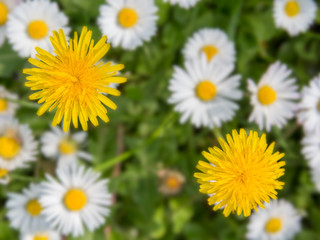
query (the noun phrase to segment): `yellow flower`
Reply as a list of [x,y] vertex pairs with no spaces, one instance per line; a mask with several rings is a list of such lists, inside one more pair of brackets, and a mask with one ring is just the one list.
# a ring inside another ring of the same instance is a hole
[[55,126],[61,122],[63,117],[63,127],[64,131],[68,131],[72,120],[74,127],[78,128],[78,118],[84,131],[88,130],[88,120],[95,126],[99,125],[97,117],[108,123],[109,119],[107,113],[106,106],[116,110],[116,106],[104,93],[112,95],[119,96],[121,92],[107,86],[111,83],[121,83],[126,82],[126,78],[113,76],[124,67],[121,63],[113,66],[111,62],[104,64],[98,61],[109,51],[110,44],[106,43],[107,37],[103,37],[94,45],[94,41],[92,38],[92,31],[88,31],[84,26],[79,39],[75,31],[74,38],[70,40],[68,45],[64,32],[60,29],[58,34],[55,30],[50,40],[54,48],[55,55],[37,47],[37,59],[30,58],[29,62],[38,68],[24,69],[23,73],[28,74],[26,86],[37,92],[28,97],[32,100],[38,100],[39,104],[43,103],[37,112],[38,116],[42,115],[48,110],[49,112],[56,108],[56,112],[51,125]]
[[269,202],[270,198],[276,199],[277,194],[276,189],[282,189],[284,184],[276,179],[284,174],[284,161],[278,161],[285,155],[279,152],[273,153],[274,143],[269,146],[266,142],[266,135],[264,134],[259,138],[258,133],[251,131],[248,137],[244,129],[241,129],[239,135],[236,130],[232,130],[232,137],[229,133],[226,137],[227,142],[220,138],[218,139],[222,149],[217,147],[209,148],[209,152],[202,151],[202,154],[210,163],[199,161],[197,168],[203,172],[194,174],[200,184],[200,192],[211,195],[208,200],[209,205],[214,205],[213,210],[224,208],[223,213],[227,217],[231,212],[235,212],[239,215],[243,212],[246,217],[250,215],[253,208],[257,211],[257,205],[264,209],[263,202]]

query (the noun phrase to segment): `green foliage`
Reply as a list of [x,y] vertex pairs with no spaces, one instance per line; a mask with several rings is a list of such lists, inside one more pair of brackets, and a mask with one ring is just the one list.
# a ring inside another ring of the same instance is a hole
[[[156,0],[159,9],[158,30],[153,39],[134,51],[125,51],[119,48],[111,48],[105,59],[125,64],[124,75],[128,76],[128,82],[119,87],[123,95],[111,99],[119,106],[116,111],[109,110],[111,122],[95,128],[91,126],[89,130],[88,150],[94,155],[93,167],[102,172],[104,177],[110,178],[110,188],[117,198],[106,224],[94,233],[88,233],[77,240],[106,239],[116,240],[129,239],[157,239],[218,240],[244,239],[248,220],[241,216],[233,215],[226,219],[220,211],[215,212],[207,205],[206,197],[198,192],[198,185],[193,175],[197,161],[203,158],[200,152],[218,143],[215,134],[209,129],[195,129],[189,123],[181,125],[178,120],[179,116],[173,112],[173,107],[166,102],[170,94],[168,90],[168,82],[172,74],[174,65],[183,65],[182,48],[194,31],[206,27],[215,27],[223,29],[235,43],[237,51],[236,72],[242,75],[242,88],[246,93],[246,81],[248,77],[258,80],[269,64],[279,59],[289,65],[297,79],[300,88],[319,72],[320,33],[315,25],[307,32],[291,39],[284,31],[275,28],[272,13],[272,0],[202,0],[193,8],[187,10]],[[275,141],[277,149],[285,153],[286,173],[282,179],[286,184],[283,190],[279,192],[279,197],[289,200],[304,214],[303,229],[296,239],[320,239],[320,231],[318,227],[320,219],[320,198],[311,182],[307,165],[300,152],[301,129],[293,119],[284,129],[273,128],[268,137],[268,142]],[[40,118],[36,116],[36,104],[27,101],[30,91],[24,87],[25,77],[21,73],[23,68],[30,66],[25,59],[20,59],[7,42],[0,50],[0,82],[20,95],[21,105],[17,116],[21,123],[29,123],[38,139],[48,128],[53,115],[48,113]],[[84,24],[94,31],[94,36],[97,41],[101,35],[96,22],[102,0],[57,0],[61,8],[69,17],[71,30],[80,31]],[[48,171],[52,172],[53,164],[39,154],[38,160],[29,169],[16,171],[12,176],[12,182],[7,186],[0,186],[0,202],[4,206],[7,192],[20,190],[32,180],[43,179],[44,172]],[[156,171],[162,166],[179,170],[185,176],[186,182],[181,193],[173,197],[166,197],[158,192],[159,182]],[[247,94],[240,102],[241,107],[233,121],[227,123],[219,130],[223,135],[241,127],[257,130],[257,126],[247,120],[251,110]],[[3,206],[0,211],[0,239],[18,239],[18,233],[10,228],[5,217],[5,210]],[[121,169],[120,175],[113,176],[113,169],[118,162]],[[319,13],[316,24],[320,23]]]

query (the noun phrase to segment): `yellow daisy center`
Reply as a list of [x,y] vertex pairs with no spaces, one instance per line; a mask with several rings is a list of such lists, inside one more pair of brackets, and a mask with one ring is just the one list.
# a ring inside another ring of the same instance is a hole
[[7,20],[8,13],[8,9],[5,4],[0,2],[0,26],[5,24]]
[[5,112],[3,111],[7,110],[8,104],[6,100],[2,99],[0,99],[0,112]]
[[0,156],[7,160],[11,160],[10,159],[15,157],[20,151],[20,145],[17,141],[17,140],[11,137],[6,136],[2,136],[1,138],[0,136]]
[[37,199],[32,199],[34,200],[31,200],[27,203],[26,208],[29,214],[34,217],[38,216],[41,212],[42,211],[42,207],[38,201]]
[[2,178],[8,174],[8,173],[7,169],[0,168],[0,178]]
[[118,16],[118,20],[120,25],[125,28],[130,28],[136,25],[136,24],[138,20],[138,15],[136,11],[134,9],[130,8],[124,8],[119,12]]
[[169,189],[174,190],[178,189],[180,186],[180,182],[178,178],[177,180],[177,178],[173,176],[170,176],[166,178],[165,183],[165,184]]
[[259,138],[257,132],[250,131],[249,137],[243,128],[239,133],[235,130],[232,131],[232,136],[228,134],[225,141],[221,138],[218,139],[222,149],[217,147],[209,148],[209,152],[202,152],[203,155],[210,163],[199,161],[197,167],[201,172],[194,174],[200,184],[200,192],[211,195],[207,202],[211,205],[214,205],[213,210],[217,210],[224,207],[223,214],[227,217],[231,212],[235,212],[239,215],[243,212],[245,216],[250,216],[252,208],[257,209],[257,205],[264,209],[263,202],[268,202],[270,198],[276,199],[276,189],[282,189],[284,183],[276,180],[285,173],[282,167],[286,163],[282,161],[278,162],[284,155],[277,152],[273,154],[274,142],[269,147],[266,142],[266,135],[264,134]]
[[258,99],[261,104],[265,105],[269,105],[273,103],[276,100],[277,96],[277,95],[274,89],[269,86],[266,85],[266,86],[261,87],[258,92]]
[[280,231],[282,227],[282,220],[279,218],[272,218],[266,223],[265,228],[265,229],[268,233],[272,234],[276,233]]
[[34,234],[33,240],[49,240],[49,238],[47,234],[36,234],[35,236]]
[[46,36],[47,36],[48,31],[48,27],[46,23],[44,21],[40,20],[34,20],[36,21],[32,21],[28,26],[28,33],[30,36],[31,37],[38,40],[44,38]]
[[219,51],[215,46],[211,45],[206,45],[208,46],[204,46],[202,49],[202,50],[206,55],[209,62]]
[[289,17],[293,17],[297,15],[300,11],[300,9],[299,4],[295,1],[288,1],[285,7],[285,11],[286,13]]
[[73,141],[69,139],[64,139],[60,142],[59,147],[60,154],[61,153],[65,155],[69,155],[75,153],[75,152],[77,148],[77,144]]
[[85,206],[87,202],[87,197],[84,191],[80,189],[71,189],[65,194],[64,199],[65,206],[66,206],[68,210],[73,211],[78,211],[82,209]]
[[78,126],[78,119],[84,131],[88,130],[88,120],[95,126],[99,125],[98,116],[105,122],[109,122],[106,106],[115,110],[117,106],[107,97],[103,93],[110,95],[119,96],[120,91],[106,86],[112,83],[121,83],[126,82],[126,78],[113,76],[125,66],[121,64],[112,65],[111,62],[104,64],[102,62],[98,63],[110,48],[110,44],[106,43],[107,37],[102,37],[94,46],[94,41],[92,38],[92,31],[88,31],[84,26],[80,36],[75,32],[74,39],[70,39],[68,45],[65,35],[60,28],[59,32],[54,31],[51,40],[56,56],[39,48],[36,48],[38,59],[29,58],[29,62],[38,68],[23,69],[23,73],[31,75],[27,77],[27,81],[25,85],[33,90],[39,90],[29,97],[32,100],[38,100],[39,103],[43,103],[37,113],[39,117],[47,111],[57,109],[51,125],[55,126],[63,120],[63,129],[66,133],[70,127],[71,121],[76,129]]
[[203,101],[207,101],[211,100],[216,96],[217,92],[216,86],[211,82],[209,81],[201,81],[196,87],[196,95]]

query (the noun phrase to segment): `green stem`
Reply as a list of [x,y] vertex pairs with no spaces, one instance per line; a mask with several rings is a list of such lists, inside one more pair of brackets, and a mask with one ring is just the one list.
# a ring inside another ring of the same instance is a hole
[[19,105],[22,107],[24,107],[32,109],[37,109],[41,106],[40,105],[33,102],[30,102],[25,100],[17,99],[19,100],[13,99],[11,99],[5,98],[6,101],[18,104]]
[[110,168],[118,163],[122,162],[129,158],[133,155],[135,151],[139,150],[141,147],[142,146],[138,146],[138,147],[125,152],[122,154],[116,157],[110,159],[94,167],[95,170],[100,171],[104,171]]
[[216,138],[217,139],[221,138],[224,139],[223,134],[222,136],[221,129],[219,128],[215,127],[213,130],[214,135]]
[[230,22],[228,28],[228,32],[230,39],[233,39],[234,41],[236,34],[236,30],[239,23],[241,13],[243,5],[243,0],[238,0],[237,4],[234,4],[234,7],[230,18]]
[[94,167],[96,171],[104,171],[110,168],[116,164],[124,161],[131,157],[134,153],[143,148],[147,146],[160,136],[164,129],[167,124],[171,121],[174,116],[173,112],[167,115],[167,116],[149,137],[141,144],[136,147],[125,152],[120,155],[110,159]]
[[289,139],[300,127],[300,126],[296,121],[293,126],[288,129],[284,134],[284,138],[287,139]]
[[274,131],[275,137],[276,135],[277,142],[285,151],[285,152],[289,153],[291,152],[290,147],[287,140],[284,136],[282,132],[279,128],[274,128],[273,133]]

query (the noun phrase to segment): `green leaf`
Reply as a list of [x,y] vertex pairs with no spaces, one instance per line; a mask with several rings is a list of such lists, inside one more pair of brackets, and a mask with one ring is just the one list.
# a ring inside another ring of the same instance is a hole
[[191,205],[182,200],[170,199],[169,204],[170,209],[171,211],[171,215],[173,231],[176,234],[180,233],[185,225],[188,223],[191,218],[193,214],[193,209]]
[[167,229],[166,228],[165,215],[165,211],[164,206],[159,206],[155,211],[153,217],[153,222],[154,222],[153,226],[151,230],[150,236],[155,239],[157,239],[162,238],[165,234]]

